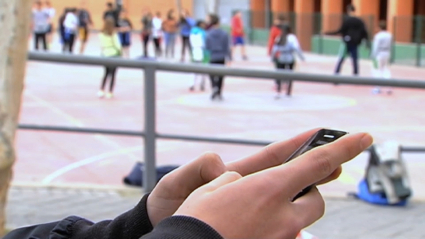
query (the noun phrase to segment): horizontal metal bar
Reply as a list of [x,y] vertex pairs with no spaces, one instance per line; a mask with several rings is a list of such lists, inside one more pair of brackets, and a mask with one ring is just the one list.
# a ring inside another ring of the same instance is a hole
[[47,131],[70,132],[75,133],[80,133],[101,134],[109,135],[126,136],[139,137],[143,137],[145,136],[144,132],[133,131],[117,130],[98,129],[92,128],[67,127],[63,126],[51,126],[35,125],[21,124],[17,127],[20,129],[28,130]]
[[216,138],[209,137],[191,136],[176,135],[170,134],[157,134],[157,137],[161,139],[180,140],[188,141],[207,142],[214,143],[235,144],[247,145],[260,146],[264,146],[269,144],[273,142],[261,141],[248,140],[236,139]]
[[416,147],[402,146],[401,148],[401,152],[406,153],[425,153],[425,147]]
[[[20,124],[18,128],[25,130],[50,131],[65,132],[79,133],[102,134],[110,135],[129,136],[144,137],[146,133],[135,131],[113,130],[100,129],[88,128],[68,127],[60,126],[50,126],[34,125]],[[156,137],[162,139],[203,142],[230,144],[250,145],[255,146],[265,146],[274,143],[271,141],[265,141],[245,140],[239,139],[217,138],[210,137],[190,136],[179,135],[169,134],[157,134]],[[404,153],[425,153],[425,147],[402,146],[400,150]]]
[[85,65],[108,66],[113,66],[127,68],[143,69],[149,67],[153,67],[157,70],[177,72],[208,74],[232,76],[239,77],[254,78],[262,80],[279,79],[289,79],[295,81],[313,82],[322,83],[333,83],[359,85],[388,86],[396,87],[425,89],[425,81],[421,80],[397,79],[382,79],[370,77],[343,76],[335,75],[323,75],[284,71],[272,70],[239,69],[220,66],[193,64],[181,64],[153,61],[155,60],[137,60],[129,59],[111,58],[58,54],[35,52],[31,52],[28,56],[29,60],[57,63],[64,63]]

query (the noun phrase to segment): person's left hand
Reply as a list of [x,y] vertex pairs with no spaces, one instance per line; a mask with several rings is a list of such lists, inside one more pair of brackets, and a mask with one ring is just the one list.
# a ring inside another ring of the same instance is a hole
[[[175,170],[162,178],[149,196],[147,202],[147,209],[150,220],[154,227],[162,220],[173,215],[191,193],[198,188],[220,176],[227,171],[233,171],[237,172],[242,176],[252,174],[281,164],[299,147],[310,137],[320,129],[313,129],[288,140],[274,143],[265,147],[257,153],[240,160],[229,163],[225,165],[217,154],[211,153],[206,153],[194,161]],[[323,184],[338,178],[342,170],[339,166],[331,175],[317,184]]]
[[226,168],[220,157],[213,153],[205,153],[197,159],[173,171],[162,178],[155,187],[149,196],[147,202],[147,209],[150,221],[154,227],[162,220],[174,214],[188,196],[199,187],[213,180],[226,172]]

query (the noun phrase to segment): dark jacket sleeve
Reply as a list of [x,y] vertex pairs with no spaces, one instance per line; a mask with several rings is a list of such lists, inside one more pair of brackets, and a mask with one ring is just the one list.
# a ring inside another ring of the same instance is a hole
[[346,19],[345,18],[341,26],[338,30],[334,31],[330,31],[325,33],[327,35],[333,35],[344,34],[347,30],[349,18]]
[[362,32],[363,38],[366,42],[366,47],[369,49],[371,49],[371,44],[369,34],[365,24],[364,23],[363,21],[363,27]]
[[223,239],[223,237],[209,225],[201,221],[191,217],[181,216],[172,216],[160,222],[151,233],[147,234],[139,239]]
[[136,207],[112,220],[104,221],[98,223],[94,223],[83,218],[72,216],[61,221],[18,229],[11,232],[2,239],[6,239],[72,239],[117,239],[138,238],[152,231],[153,227],[149,219],[146,206],[148,195],[145,195]]

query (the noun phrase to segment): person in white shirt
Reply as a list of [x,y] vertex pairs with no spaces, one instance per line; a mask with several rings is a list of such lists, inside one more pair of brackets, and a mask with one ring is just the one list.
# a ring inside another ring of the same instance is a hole
[[152,20],[152,35],[154,43],[155,49],[155,55],[156,57],[160,57],[162,54],[161,42],[162,36],[162,25],[163,21],[161,17],[161,13],[159,12],[157,12],[155,17]]
[[48,49],[46,38],[49,26],[49,16],[47,12],[42,8],[42,4],[40,0],[35,2],[35,7],[32,12],[32,25],[34,36],[34,49],[37,50],[39,49],[39,44],[41,40],[41,42],[44,50],[47,51]]
[[56,11],[52,6],[50,1],[46,1],[45,4],[45,10],[49,16],[49,26],[47,34],[47,41],[49,45],[50,45],[52,41],[53,27],[53,18],[55,17]]
[[66,52],[72,53],[73,51],[74,44],[76,35],[78,28],[79,23],[78,18],[76,14],[77,10],[73,8],[66,14],[65,19],[63,25],[64,25],[65,35],[65,43],[63,47],[63,51]]
[[[206,34],[207,34],[205,30],[206,26],[206,22],[205,22],[201,20],[196,23],[196,26],[191,29],[191,32],[189,37],[189,41],[192,48],[192,62],[195,63],[207,63],[205,44],[206,46]],[[195,74],[193,83],[189,89],[190,91],[194,91],[200,77],[201,82],[200,85],[201,92],[205,90],[205,81],[206,75],[202,74]]]
[[[387,79],[391,78],[391,73],[389,69],[390,60],[391,54],[392,38],[392,34],[387,31],[387,27],[385,22],[380,22],[379,26],[380,30],[374,37],[373,44],[372,53],[371,58],[375,61],[376,67],[376,72],[375,76],[381,78]],[[376,86],[373,90],[374,95],[382,92],[382,89]],[[392,91],[389,87],[386,91],[388,94],[392,94]]]

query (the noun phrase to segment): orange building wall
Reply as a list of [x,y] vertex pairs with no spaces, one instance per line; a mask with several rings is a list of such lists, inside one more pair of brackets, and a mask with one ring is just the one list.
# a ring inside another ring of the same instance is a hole
[[[412,0],[390,0],[388,3],[388,12],[387,14],[388,18],[387,22],[388,28],[391,32],[393,32],[395,36],[395,40],[399,42],[410,42],[412,39],[412,20],[414,1]],[[394,18],[397,20],[394,22]]]
[[303,50],[307,50],[307,51],[311,50],[311,38],[313,34],[314,8],[316,0],[296,0],[295,2],[296,24],[295,29],[296,27],[296,33],[300,43]]
[[266,0],[252,0],[250,1],[251,17],[251,24],[253,28],[265,28],[266,26],[266,14],[265,10],[266,6]]
[[291,1],[294,1],[292,0],[271,0],[271,11],[274,12],[282,13],[286,13],[291,11],[290,7],[291,5]]
[[323,16],[322,31],[322,32],[333,31],[337,29],[341,26],[342,22],[342,17],[343,11],[342,13],[343,5],[343,0],[322,0],[321,2],[322,6],[321,7]]
[[[153,12],[160,11],[164,17],[166,13],[169,9],[177,9],[176,2],[175,0],[123,0],[124,8],[128,11],[130,20],[131,20],[136,30],[137,29],[141,29],[141,24],[140,22],[141,18],[143,9],[148,8]],[[112,0],[86,0],[87,9],[91,12],[92,18],[94,22],[94,28],[99,29],[101,28],[103,24],[102,22],[103,12],[105,11],[107,2],[116,2]],[[81,1],[79,0],[50,0],[57,13],[54,22],[55,26],[57,25],[58,19],[66,7],[74,7],[79,8]],[[193,7],[193,0],[181,0],[182,4],[182,7],[192,13]]]

